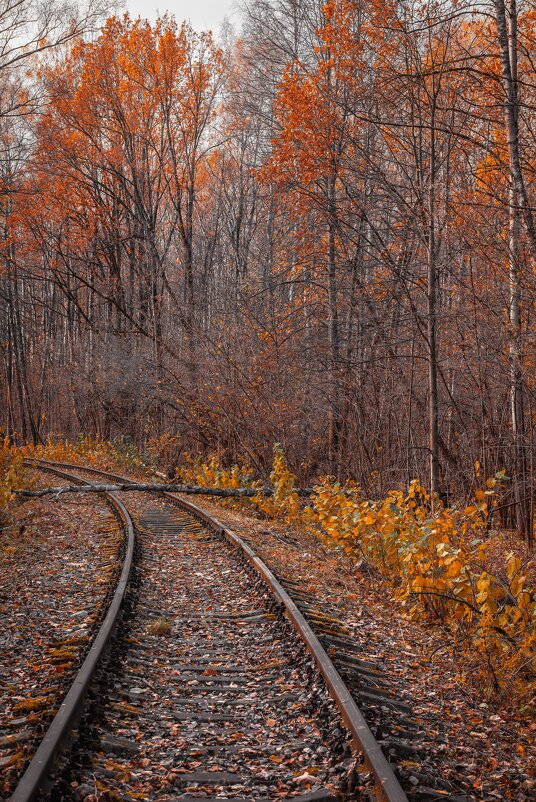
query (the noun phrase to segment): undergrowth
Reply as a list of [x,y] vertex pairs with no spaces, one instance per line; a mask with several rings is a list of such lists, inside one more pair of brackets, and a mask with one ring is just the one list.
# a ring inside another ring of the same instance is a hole
[[46,442],[37,446],[27,445],[21,450],[25,457],[84,465],[110,470],[122,468],[132,471],[139,470],[145,467],[133,445],[124,441],[110,442],[88,436],[81,436],[77,443],[59,439],[48,438]]
[[13,488],[22,487],[24,470],[23,463],[23,458],[21,450],[12,444],[9,438],[0,430],[0,528],[7,526],[11,519],[13,510],[17,501],[16,495],[12,492]]

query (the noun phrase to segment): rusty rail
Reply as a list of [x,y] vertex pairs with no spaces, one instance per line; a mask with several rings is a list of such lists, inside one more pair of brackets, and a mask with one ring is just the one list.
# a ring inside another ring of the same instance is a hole
[[[88,688],[119,618],[129,581],[134,556],[135,534],[132,519],[121,501],[111,494],[105,494],[108,502],[115,510],[123,524],[126,534],[126,546],[121,573],[106,615],[73,682],[25,772],[19,781],[11,798],[11,802],[30,802],[35,799],[45,784],[55,758],[61,749],[83,709]],[[71,480],[77,478],[44,464],[39,464],[39,468]]]

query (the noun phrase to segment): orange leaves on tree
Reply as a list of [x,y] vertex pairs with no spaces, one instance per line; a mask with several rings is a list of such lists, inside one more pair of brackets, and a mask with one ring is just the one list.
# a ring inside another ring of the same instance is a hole
[[95,41],[75,41],[61,65],[42,70],[50,101],[39,122],[37,143],[29,178],[29,190],[22,195],[13,217],[14,226],[25,227],[23,242],[35,243],[36,254],[44,244],[55,241],[57,247],[48,249],[63,256],[88,254],[87,263],[98,265],[93,281],[102,281],[103,267],[111,263],[112,245],[118,237],[130,237],[133,243],[140,242],[140,231],[149,250],[159,248],[155,230],[168,237],[175,218],[168,212],[194,193],[203,179],[202,166],[205,151],[209,150],[207,129],[216,111],[217,95],[223,69],[221,55],[208,34],[196,34],[186,23],[179,27],[172,19],[162,18],[153,25],[141,19],[133,21],[127,16],[110,18]]

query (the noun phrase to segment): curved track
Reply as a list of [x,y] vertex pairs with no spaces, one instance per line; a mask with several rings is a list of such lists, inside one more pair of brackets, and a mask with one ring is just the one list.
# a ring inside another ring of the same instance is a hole
[[[197,506],[167,493],[158,501],[137,495],[128,505],[133,512],[141,545],[139,580],[130,587],[132,613],[128,630],[118,640],[115,668],[107,669],[99,684],[109,687],[99,704],[100,716],[90,715],[87,724],[91,734],[55,787],[57,799],[212,799],[329,799],[353,787],[344,771],[350,762],[344,760],[345,736],[337,724],[333,700],[366,769],[374,776],[373,798],[402,802],[407,798],[350,693],[318,639],[287,592],[248,545]],[[115,598],[88,657],[31,765],[12,798],[17,802],[34,798],[77,715],[125,596],[131,565],[126,562]],[[78,477],[101,475],[113,480],[129,481],[110,473],[73,465],[38,463],[42,467],[75,471]],[[163,746],[170,733],[179,747],[178,753]],[[292,625],[293,636],[282,620],[282,616]],[[132,562],[134,534],[128,546]]]
[[[45,782],[57,753],[69,735],[78,717],[81,713],[87,690],[89,686],[119,618],[127,589],[133,562],[135,541],[133,522],[127,510],[118,498],[111,494],[105,494],[107,501],[113,508],[122,522],[126,536],[126,545],[121,572],[106,615],[78,672],[71,686],[29,765],[19,782],[11,798],[13,802],[24,802],[35,798]],[[40,466],[45,470],[63,478],[73,479],[73,477],[49,466]]]

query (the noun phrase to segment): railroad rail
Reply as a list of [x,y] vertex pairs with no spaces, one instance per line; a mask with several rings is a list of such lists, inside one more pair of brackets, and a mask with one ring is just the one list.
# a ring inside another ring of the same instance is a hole
[[[322,676],[326,687],[350,736],[354,752],[360,755],[365,770],[374,776],[373,798],[387,802],[407,802],[407,797],[347,686],[313,630],[287,591],[253,549],[233,532],[193,503],[169,493],[162,493],[163,504],[178,508],[183,515],[182,530],[192,530],[187,520],[196,521],[219,542],[225,541],[233,553],[240,556],[253,570],[262,587],[268,590],[276,612],[282,612],[310,656],[316,669]],[[128,547],[121,577],[108,613],[85,661],[58,713],[12,797],[13,802],[24,802],[35,799],[48,775],[53,762],[84,705],[87,690],[115,626],[126,595],[133,561],[135,527],[124,505],[112,496],[129,531]],[[124,484],[130,480],[102,470],[64,463],[30,461],[38,469],[49,470],[67,479],[80,478],[79,474],[99,475]],[[153,540],[160,532],[175,538],[178,529],[169,517],[155,513],[156,519],[144,518],[137,522],[138,531],[144,531],[144,525]],[[201,650],[199,659],[202,664],[208,666],[203,673],[205,679],[208,671],[209,687],[216,683],[211,677],[234,676],[219,659],[203,663]],[[180,679],[200,688],[198,666],[187,666],[187,672],[182,663]],[[291,799],[330,799],[330,793],[321,791],[308,795],[291,795]],[[200,797],[195,791],[193,796],[174,796],[178,799],[211,799],[216,797]],[[204,716],[212,721],[225,720],[226,716],[218,716],[211,713]],[[257,618],[263,619],[264,613],[240,619],[252,622]],[[199,565],[198,554],[192,556],[193,564]],[[137,693],[130,692],[130,699],[136,701]],[[192,700],[180,700],[187,705]],[[79,476],[73,477],[72,470]]]
[[[126,508],[116,496],[106,493],[105,497],[117,514],[124,528],[126,535],[126,545],[121,572],[107,612],[95,636],[90,648],[67,693],[30,763],[19,782],[11,798],[12,802],[28,802],[36,797],[45,782],[54,760],[73,727],[82,710],[89,686],[119,618],[127,589],[133,562],[135,539],[133,522]],[[61,478],[77,479],[51,466],[40,465],[40,470],[45,470]]]

